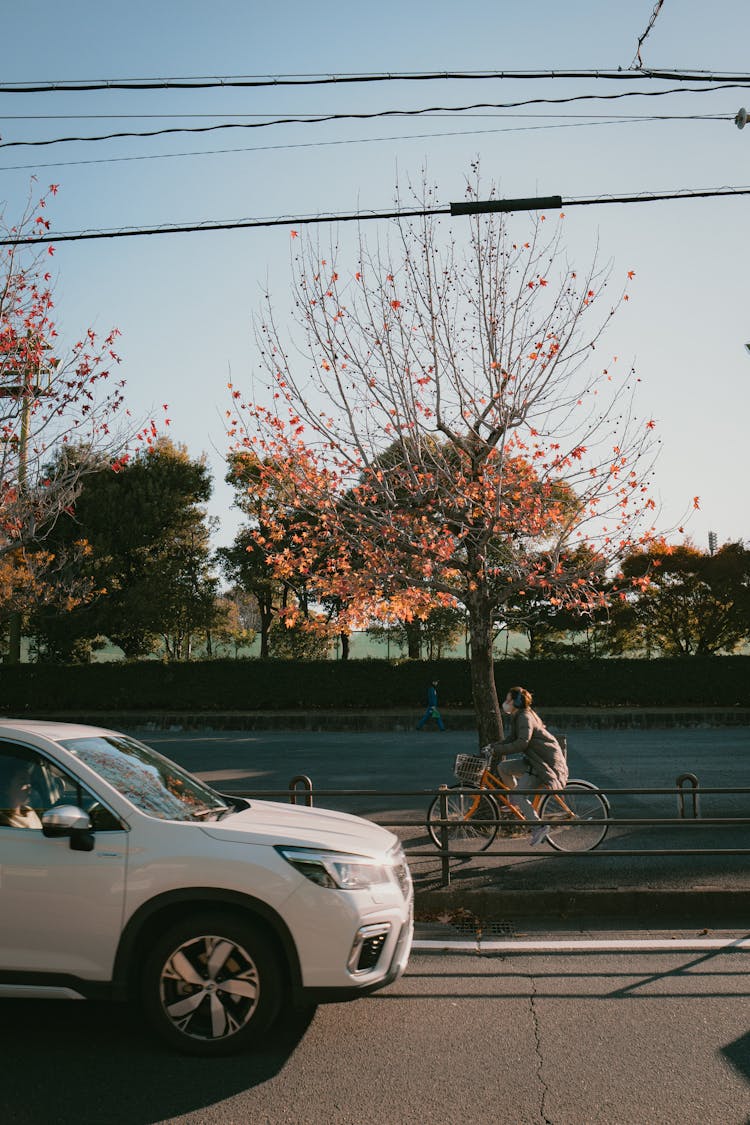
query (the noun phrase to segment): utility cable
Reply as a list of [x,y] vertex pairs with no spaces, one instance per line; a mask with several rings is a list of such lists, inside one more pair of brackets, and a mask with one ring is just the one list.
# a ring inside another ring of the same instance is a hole
[[[125,113],[69,114],[3,114],[1,120],[6,121],[94,120],[116,120],[120,119],[133,120],[196,120],[208,118],[228,117],[234,120],[247,119],[275,119],[279,115],[275,113],[167,113]],[[485,118],[498,117],[521,118],[566,118],[591,119],[599,117],[611,119],[613,114],[578,113],[522,113],[487,112],[473,115]],[[617,118],[627,118],[631,120],[651,120],[654,115],[644,114],[616,114]],[[721,115],[666,115],[671,119],[687,119],[696,117],[723,116]],[[443,119],[451,114],[449,109],[438,111],[433,116]],[[463,118],[473,114],[463,112],[458,106],[455,115]],[[309,112],[295,115],[306,118],[321,115]],[[425,110],[422,116],[430,116],[430,111]]]
[[0,144],[0,149],[15,147],[36,147],[75,142],[95,142],[125,138],[144,138],[181,133],[197,134],[227,129],[256,129],[279,125],[298,124],[319,124],[333,121],[356,120],[370,120],[394,117],[415,117],[430,114],[461,114],[477,110],[502,110],[542,104],[559,105],[590,101],[609,101],[632,97],[657,97],[685,93],[706,93],[729,89],[737,89],[737,84],[712,87],[708,90],[684,87],[655,91],[626,91],[615,94],[602,95],[594,94],[577,95],[561,98],[537,98],[505,103],[479,103],[450,107],[437,106],[408,110],[403,109],[353,113],[337,113],[314,117],[304,116],[288,117],[258,122],[228,122],[215,125],[190,127],[176,126],[150,131],[125,131],[96,136],[72,136],[33,141],[11,141]]
[[140,154],[126,156],[93,158],[89,159],[0,166],[0,172],[85,166],[140,161],[164,160],[193,157],[296,150],[348,145],[479,136],[557,129],[567,129],[624,125],[643,123],[682,121],[723,121],[732,120],[726,115],[651,115],[645,116],[605,117],[601,120],[566,121],[559,124],[540,124],[488,129],[458,130],[416,134],[350,138],[326,141],[317,141],[189,151],[172,153]]
[[729,81],[750,84],[750,74],[703,71],[691,68],[650,68],[636,70],[617,68],[540,69],[519,71],[505,70],[400,72],[234,76],[65,80],[29,82],[0,82],[0,93],[16,94],[107,91],[175,90],[237,88],[265,88],[299,86],[317,86],[405,82],[568,79],[631,81],[638,80],[696,81],[710,83]]
[[[504,212],[619,204],[637,204],[680,200],[750,196],[750,187],[733,188],[656,192],[567,199],[557,196],[542,199],[471,201],[451,204],[442,208],[377,211],[255,219],[235,220],[143,228],[130,228],[44,235],[30,239],[16,238],[0,238],[0,246],[35,246],[47,244],[191,233],[264,228],[287,226],[294,228],[306,225],[439,216],[452,216],[497,211]],[[292,236],[296,236],[296,230],[292,229]]]

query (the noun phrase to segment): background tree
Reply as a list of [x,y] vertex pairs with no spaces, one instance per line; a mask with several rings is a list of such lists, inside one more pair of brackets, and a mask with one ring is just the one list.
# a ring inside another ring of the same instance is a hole
[[92,597],[94,592],[91,578],[79,564],[90,552],[90,546],[84,540],[71,543],[67,554],[56,554],[41,548],[34,550],[21,547],[0,556],[0,650],[5,654],[11,642],[10,626],[13,615],[25,615],[42,607],[55,607],[56,611],[69,612]]
[[270,657],[294,660],[318,660],[326,658],[330,649],[331,637],[327,619],[323,615],[308,612],[306,616],[295,619],[276,618],[272,624],[270,632]]
[[[238,532],[231,547],[218,549],[218,558],[225,577],[238,588],[253,596],[258,605],[261,659],[271,656],[271,629],[277,617],[309,615],[311,604],[315,599],[314,573],[317,568],[310,556],[295,570],[289,570],[282,580],[277,576],[272,565],[271,556],[278,547],[280,539],[285,536],[290,549],[294,541],[301,542],[300,530],[307,517],[304,511],[295,511],[293,504],[293,492],[281,475],[272,491],[261,485],[265,472],[262,462],[249,450],[230,452],[226,480],[236,491],[235,504],[249,520]],[[334,596],[328,601],[329,619],[338,616],[340,599]]]
[[[295,324],[302,336],[276,322],[269,296],[258,330],[263,363],[271,381],[269,405],[242,401],[237,390],[229,434],[261,464],[260,496],[272,496],[284,484],[294,509],[307,515],[290,544],[287,525],[276,528],[271,507],[265,511],[276,576],[286,579],[327,547],[326,569],[315,576],[320,587],[346,601],[352,624],[378,616],[419,617],[438,601],[465,606],[469,625],[471,673],[480,742],[499,737],[501,726],[493,665],[493,633],[507,603],[522,592],[538,588],[553,605],[591,609],[605,600],[599,576],[631,543],[650,534],[641,522],[649,505],[645,484],[653,464],[652,422],[638,422],[632,411],[632,372],[620,373],[615,358],[596,364],[596,347],[621,298],[607,296],[608,275],[594,262],[581,273],[566,261],[557,226],[481,214],[472,219],[466,246],[441,233],[440,219],[427,215],[395,222],[394,243],[368,246],[362,236],[356,260],[346,272],[335,245],[326,252],[293,239]],[[584,541],[598,557],[594,573],[569,547]],[[397,444],[401,452],[390,472],[379,463],[386,448]],[[366,565],[355,570],[348,563],[352,550],[363,552]]]
[[215,636],[219,645],[232,647],[235,659],[239,657],[240,649],[246,648],[254,642],[259,622],[259,614],[256,599],[245,591],[235,587],[218,597],[219,620],[214,629]]
[[629,599],[634,642],[645,655],[708,655],[733,652],[750,637],[750,553],[742,543],[726,543],[712,556],[689,544],[677,546],[658,544],[646,551],[633,553],[624,561],[623,570],[627,576],[648,579],[648,584]]
[[172,539],[158,552],[150,587],[150,594],[161,615],[161,635],[166,655],[172,659],[191,659],[197,641],[204,641],[208,657],[212,655],[212,631],[221,621],[221,608],[217,603],[219,580],[214,572],[210,538],[212,525],[202,508],[184,512],[182,522],[175,527]]
[[561,605],[558,599],[549,596],[545,590],[535,587],[517,593],[504,607],[504,623],[508,630],[525,635],[528,646],[523,654],[530,660],[545,658],[580,658],[604,655],[608,650],[606,626],[617,600],[614,595],[617,591],[608,575],[601,569],[599,556],[585,545],[574,547],[565,565],[571,569],[588,570],[593,587],[598,571],[598,584],[601,597],[599,606]]
[[428,613],[424,619],[416,617],[406,621],[397,621],[384,625],[376,625],[367,630],[378,643],[392,643],[405,650],[410,659],[441,659],[457,645],[465,635],[466,625],[466,614],[460,607],[440,606]]
[[[119,361],[113,347],[118,331],[114,329],[101,339],[90,329],[63,355],[53,317],[51,261],[52,245],[43,252],[34,239],[49,230],[46,208],[49,196],[58,190],[54,184],[40,200],[31,200],[16,224],[9,223],[0,207],[0,236],[7,242],[0,266],[0,556],[33,548],[37,551],[34,566],[37,570],[45,557],[57,572],[47,585],[47,592],[56,590],[66,597],[61,585],[62,569],[56,565],[54,552],[43,554],[38,549],[50,535],[61,514],[70,510],[78,497],[84,478],[104,462],[117,465],[124,455],[130,434],[123,433],[117,424],[123,407],[123,382],[111,379],[111,372]],[[81,454],[72,460],[52,454],[75,442]],[[20,635],[16,627],[12,659],[17,660]],[[21,598],[18,605],[9,607],[17,624]]]
[[96,600],[64,614],[40,611],[31,619],[41,644],[53,658],[64,659],[81,639],[105,635],[131,658],[151,653],[159,637],[165,638],[171,656],[185,651],[189,636],[209,623],[217,585],[210,566],[209,532],[204,505],[211,493],[210,473],[203,459],[191,459],[184,448],[160,437],[149,449],[139,452],[115,473],[105,468],[85,478],[73,513],[58,521],[49,541],[56,551],[65,551],[72,538],[84,536],[92,551],[84,564],[93,586],[100,593]]

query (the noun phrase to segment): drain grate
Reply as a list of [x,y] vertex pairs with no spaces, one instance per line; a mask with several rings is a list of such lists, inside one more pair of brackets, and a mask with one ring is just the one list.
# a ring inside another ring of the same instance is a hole
[[463,937],[512,937],[516,935],[515,924],[511,921],[496,921],[483,923],[478,920],[469,919],[453,922],[453,928]]

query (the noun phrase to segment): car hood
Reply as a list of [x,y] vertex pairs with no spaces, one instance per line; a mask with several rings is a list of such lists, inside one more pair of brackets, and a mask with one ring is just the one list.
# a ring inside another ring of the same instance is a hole
[[217,822],[201,825],[202,830],[216,839],[260,843],[316,847],[370,855],[387,852],[399,839],[391,832],[363,818],[339,812],[253,799],[249,808],[234,813]]

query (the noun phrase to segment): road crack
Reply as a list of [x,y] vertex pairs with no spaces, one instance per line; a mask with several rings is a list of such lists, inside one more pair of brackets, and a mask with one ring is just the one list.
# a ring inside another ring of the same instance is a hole
[[529,1009],[534,1040],[536,1061],[536,1075],[540,1091],[539,1118],[542,1125],[554,1125],[551,1118],[547,1116],[547,1104],[549,1092],[549,1088],[544,1075],[544,1059],[542,1047],[541,1026],[537,1004],[537,988],[535,979],[533,975],[529,975],[530,990]]

